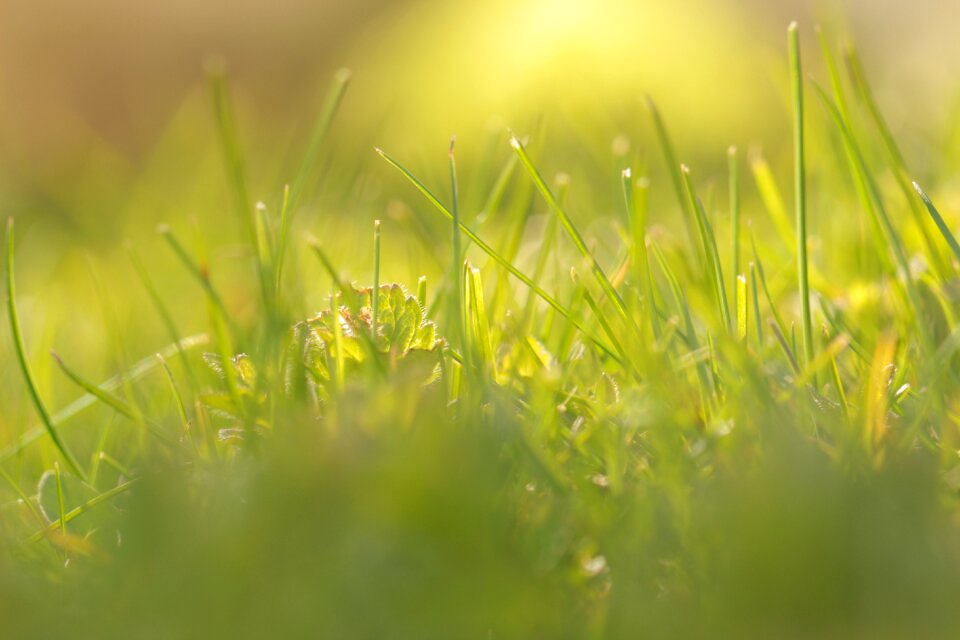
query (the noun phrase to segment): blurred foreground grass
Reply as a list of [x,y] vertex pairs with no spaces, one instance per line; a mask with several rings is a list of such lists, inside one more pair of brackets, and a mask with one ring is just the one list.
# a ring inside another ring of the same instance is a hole
[[[449,148],[385,149],[380,166],[370,146],[337,133],[335,116],[348,76],[338,74],[314,121],[286,134],[291,157],[268,164],[264,134],[243,127],[224,76],[211,71],[214,118],[189,101],[126,193],[112,195],[130,222],[110,228],[87,216],[54,227],[17,221],[8,228],[9,266],[21,264],[6,326],[22,325],[26,357],[21,367],[9,333],[2,345],[0,617],[7,637],[478,637],[715,637],[880,638],[956,636],[960,570],[957,491],[957,273],[955,160],[947,153],[921,176],[933,203],[913,189],[915,175],[878,108],[855,52],[838,53],[827,36],[803,50],[804,63],[821,55],[813,81],[783,55],[783,141],[793,120],[795,140],[767,151],[690,148],[671,142],[676,116],[649,103],[644,126],[633,129],[532,119]],[[58,253],[71,223],[97,256],[44,265],[43,256]],[[97,186],[72,176],[61,206]],[[36,384],[36,406],[24,391],[24,379]],[[158,237],[146,224],[167,220]]]

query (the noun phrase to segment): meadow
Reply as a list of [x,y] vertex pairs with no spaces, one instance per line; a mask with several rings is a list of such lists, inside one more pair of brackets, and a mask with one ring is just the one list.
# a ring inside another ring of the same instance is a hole
[[[70,198],[120,208],[122,223],[90,216],[50,224],[21,211],[6,222],[0,387],[0,636],[11,638],[952,638],[960,627],[960,386],[960,295],[955,130],[915,123],[940,145],[919,163],[900,145],[856,49],[827,31],[793,23],[779,43],[782,119],[761,125],[780,142],[770,147],[677,144],[684,123],[643,91],[628,112],[631,134],[602,123],[527,117],[487,128],[486,136],[390,146],[391,136],[344,111],[358,74],[336,71],[305,122],[266,134],[253,125],[220,60],[206,64],[206,90],[186,102],[147,162],[130,173],[122,195],[98,188],[96,175],[73,174],[51,209],[68,209]],[[86,251],[65,251],[72,233],[88,238]],[[93,150],[99,164],[114,157],[106,144]]]

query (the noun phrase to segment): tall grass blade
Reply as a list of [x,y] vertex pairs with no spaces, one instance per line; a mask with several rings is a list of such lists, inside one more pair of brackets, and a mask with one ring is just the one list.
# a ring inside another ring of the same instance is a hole
[[915,181],[911,183],[919,195],[931,217],[932,217],[938,229],[951,250],[955,258],[960,262],[960,245],[951,231],[945,221],[924,190]]
[[789,26],[788,33],[794,136],[794,184],[795,196],[797,265],[801,306],[801,318],[804,362],[808,366],[814,359],[813,331],[810,298],[808,267],[806,174],[803,83],[798,25],[795,21]]
[[627,326],[632,328],[639,337],[639,327],[630,315],[622,298],[605,273],[574,224],[572,220],[557,200],[530,158],[521,142],[516,136],[512,136],[510,143],[517,153],[521,163],[527,170],[541,194],[559,218],[561,224],[582,256],[589,262],[593,275]]
[[86,480],[86,476],[74,456],[60,436],[41,397],[28,362],[16,302],[14,267],[14,219],[10,217],[7,224],[6,260],[7,278],[7,307],[10,326],[19,367],[35,409],[49,437],[72,471],[81,478]]

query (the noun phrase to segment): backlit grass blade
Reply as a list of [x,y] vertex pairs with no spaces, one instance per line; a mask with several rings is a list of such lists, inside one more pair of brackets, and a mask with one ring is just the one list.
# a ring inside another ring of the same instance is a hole
[[750,273],[750,280],[752,304],[753,311],[757,336],[757,344],[758,348],[762,348],[763,344],[763,325],[760,312],[757,279],[756,266],[754,262],[749,263]]
[[77,461],[60,436],[40,395],[27,358],[16,302],[14,267],[14,222],[11,216],[7,224],[6,260],[7,278],[7,307],[10,326],[19,367],[35,409],[46,432],[72,471],[86,481],[86,476]]
[[520,140],[514,135],[510,142],[517,153],[521,163],[527,170],[541,194],[559,218],[561,225],[567,232],[577,249],[585,259],[589,261],[592,273],[624,322],[639,335],[640,331],[633,318],[629,315],[622,297],[613,285],[592,253],[571,219],[554,195],[533,163]]
[[376,341],[378,332],[379,314],[380,278],[380,254],[381,232],[381,225],[380,220],[374,220],[374,255],[373,278],[373,285],[371,293],[371,333],[373,340]]
[[25,540],[29,544],[35,543],[41,540],[48,534],[54,531],[88,511],[112,498],[125,492],[132,488],[138,480],[134,479],[120,484],[98,495],[79,506],[66,513],[62,518],[52,522],[48,525]]
[[[124,373],[112,377],[98,386],[101,390],[110,391],[119,388],[123,384],[125,378],[129,383],[140,379],[159,365],[155,355],[140,360]],[[26,447],[42,438],[47,432],[46,425],[41,425],[29,429],[12,444],[0,451],[0,461],[8,460],[20,454]],[[92,394],[87,393],[53,415],[51,419],[54,425],[61,426],[79,413],[97,402],[98,398]],[[165,358],[170,358],[202,345],[206,345],[210,341],[204,333],[185,338],[176,345],[169,345],[159,353]]]
[[728,331],[732,329],[730,315],[723,276],[713,232],[702,206],[694,191],[689,168],[684,165],[681,169],[685,193],[688,200],[688,206],[695,211],[698,231],[703,258],[703,262],[710,271],[711,284],[718,310],[719,317],[724,327]]
[[739,340],[746,341],[749,321],[748,312],[747,281],[745,275],[737,275],[736,283],[737,319],[737,336]]
[[658,108],[650,96],[646,96],[646,104],[651,116],[658,141],[663,152],[678,203],[680,207],[690,249],[695,252],[696,244],[695,213],[690,207],[685,195],[679,162],[665,125]]
[[169,435],[162,431],[158,426],[147,420],[139,410],[109,391],[104,389],[89,381],[75,371],[64,362],[56,352],[50,352],[53,358],[63,373],[75,384],[93,396],[98,400],[126,418],[142,426],[159,439],[169,444],[173,441]]
[[628,168],[623,170],[621,178],[625,204],[628,214],[629,236],[629,262],[636,279],[635,287],[642,292],[645,307],[650,319],[652,333],[655,339],[659,340],[661,332],[655,304],[653,285],[646,239],[646,232],[648,213],[648,199],[649,181],[645,178],[632,179],[632,171]]
[[739,309],[739,289],[738,282],[741,274],[740,263],[740,211],[739,174],[737,151],[736,146],[729,146],[728,151],[728,189],[731,224],[731,254],[732,274],[734,279],[733,296],[733,308]]
[[786,333],[786,325],[781,316],[770,292],[767,282],[764,268],[759,256],[756,245],[755,238],[752,238],[752,246],[754,262],[759,280],[760,284],[774,320],[782,334]]
[[848,149],[854,175],[863,182],[867,189],[879,222],[885,235],[886,244],[893,257],[909,303],[909,310],[912,314],[911,321],[917,331],[921,348],[928,355],[933,352],[934,346],[923,318],[919,317],[922,307],[920,296],[910,270],[909,261],[901,239],[887,213],[877,185],[867,166],[860,149],[832,101],[818,85],[814,84],[820,98],[841,134]]
[[219,139],[228,175],[228,181],[236,212],[244,232],[251,247],[256,247],[256,237],[253,218],[253,211],[247,188],[247,180],[243,160],[243,154],[239,140],[224,62],[216,61],[208,64],[207,71],[215,118],[218,126]]
[[798,25],[795,21],[788,29],[788,44],[790,64],[791,91],[793,111],[794,149],[794,179],[796,226],[796,247],[801,313],[803,349],[805,365],[809,365],[814,359],[813,333],[808,269],[806,183],[803,78],[802,72]]
[[67,534],[66,523],[66,512],[64,495],[61,474],[59,462],[54,462],[54,473],[56,485],[56,489],[58,504],[60,530],[62,534]]
[[[539,296],[551,307],[567,320],[596,346],[607,355],[623,365],[624,364],[616,353],[597,338],[577,319],[575,315],[491,247],[461,221],[458,225],[462,233],[498,264]],[[453,215],[422,182],[384,151],[377,149],[378,153],[392,166],[403,174],[438,211],[452,221]]]
[[177,408],[185,434],[190,430],[190,421],[183,398],[172,371],[163,356],[158,353],[156,357],[165,374],[167,380],[176,403]]
[[[299,205],[311,176],[311,171],[315,169],[320,151],[323,146],[332,123],[340,107],[349,85],[352,74],[349,69],[343,68],[335,73],[329,90],[322,106],[314,122],[309,138],[304,155],[290,188],[289,205],[292,211]],[[286,235],[281,234],[281,243],[285,242]],[[287,233],[287,228],[283,228],[283,233]]]
[[773,223],[783,243],[791,252],[795,249],[794,242],[794,232],[791,226],[784,201],[769,164],[758,151],[750,155],[750,169],[762,202]]
[[146,269],[138,255],[133,248],[128,247],[128,256],[156,311],[174,347],[178,350],[185,372],[191,383],[196,384],[196,377],[182,346],[182,336],[167,306],[154,285]]
[[853,85],[862,101],[866,105],[867,111],[881,139],[886,156],[896,182],[908,204],[910,213],[920,233],[934,269],[944,279],[950,271],[947,267],[912,193],[910,187],[909,172],[906,162],[882,113],[869,85],[855,49],[851,46],[846,53],[847,66],[853,81]]
[[191,257],[167,225],[160,225],[157,231],[166,241],[186,269],[201,286],[211,303],[215,306],[234,332],[236,332],[236,328],[232,320],[232,316],[227,309],[223,300],[211,281],[208,268],[203,264],[197,264]]
[[912,185],[920,197],[934,221],[938,229],[947,243],[956,259],[960,261],[960,245],[939,212],[923,189],[914,181]]
[[459,185],[457,177],[455,154],[455,136],[450,143],[448,154],[449,172],[451,188],[451,217],[452,263],[450,268],[453,296],[451,305],[454,330],[458,339],[458,346],[463,351],[465,356],[469,357],[465,341],[466,334],[465,327],[466,319],[463,315],[463,310],[466,300],[464,293],[464,279],[461,275],[464,263],[460,240],[459,193]]
[[773,332],[776,339],[793,371],[796,375],[800,375],[801,367],[797,360],[789,343],[777,324],[773,321],[770,321],[769,325]]
[[478,344],[478,352],[485,366],[495,379],[497,371],[489,321],[485,307],[482,281],[480,270],[470,266],[467,273],[469,288],[469,300],[475,339]]

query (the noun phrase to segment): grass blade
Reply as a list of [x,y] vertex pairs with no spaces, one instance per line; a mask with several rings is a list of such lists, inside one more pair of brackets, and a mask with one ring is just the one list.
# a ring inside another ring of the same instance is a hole
[[960,245],[939,212],[923,189],[915,181],[911,184],[919,195],[938,228],[957,260],[960,260]]
[[[143,359],[136,363],[127,372],[112,377],[99,385],[100,390],[111,391],[120,387],[126,379],[129,383],[138,380],[159,365],[155,355]],[[0,451],[0,462],[7,460],[20,454],[26,447],[42,438],[48,432],[45,424],[30,428],[12,444]],[[61,426],[82,411],[97,402],[98,398],[92,394],[87,393],[53,415],[51,419],[54,425]],[[209,340],[205,333],[185,338],[177,344],[168,346],[159,353],[165,358],[170,358],[195,347],[207,344]]]
[[86,481],[86,476],[73,455],[61,438],[40,395],[28,362],[15,297],[14,254],[14,219],[10,217],[7,224],[6,260],[7,276],[7,304],[10,326],[19,367],[35,409],[48,435],[72,471]]
[[640,332],[635,320],[631,317],[622,298],[588,248],[582,236],[577,229],[572,220],[555,197],[541,175],[532,162],[523,145],[516,136],[512,136],[510,142],[517,153],[521,163],[527,170],[539,190],[549,205],[559,217],[561,223],[576,247],[583,257],[589,261],[592,273],[624,322],[639,336]]
[[798,25],[795,21],[788,28],[788,40],[794,132],[794,181],[795,197],[797,265],[801,306],[801,316],[804,364],[808,366],[814,360],[814,351],[808,268],[805,147],[803,84]]
[[694,218],[696,213],[690,208],[684,193],[683,181],[678,160],[665,125],[658,108],[650,96],[646,96],[646,103],[652,119],[656,135],[664,156],[679,205],[682,213],[690,249],[695,252],[696,242]]
[[28,538],[25,543],[29,544],[36,543],[42,539],[48,534],[62,527],[64,524],[73,520],[86,512],[108,500],[129,490],[138,481],[134,479],[118,485],[98,495],[79,506],[64,514],[62,518],[52,522],[48,525]]

